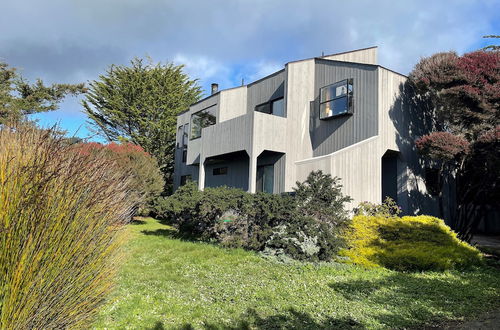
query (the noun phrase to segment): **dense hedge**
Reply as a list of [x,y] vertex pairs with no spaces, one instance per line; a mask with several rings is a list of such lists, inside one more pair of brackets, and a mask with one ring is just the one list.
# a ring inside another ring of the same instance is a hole
[[294,197],[287,194],[282,195],[262,193],[250,194],[241,190],[227,187],[207,188],[202,192],[197,190],[195,183],[190,183],[180,188],[171,196],[159,201],[156,210],[159,217],[167,220],[177,227],[181,233],[205,240],[212,240],[229,247],[240,247],[276,255],[283,255],[302,260],[330,260],[337,253],[343,242],[340,232],[349,220],[343,206],[351,198],[341,195],[339,179],[318,172],[313,172],[304,183],[297,183]]
[[456,234],[440,219],[429,216],[407,216],[403,217],[358,215],[353,218],[346,235],[348,248],[341,253],[348,257],[351,262],[369,267],[381,266],[397,270],[442,270],[465,267],[481,263],[481,256],[478,250],[457,238]]

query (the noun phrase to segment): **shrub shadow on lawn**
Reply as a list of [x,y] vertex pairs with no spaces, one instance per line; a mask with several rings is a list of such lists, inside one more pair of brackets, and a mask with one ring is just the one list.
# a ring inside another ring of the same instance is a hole
[[135,218],[129,223],[132,225],[143,225],[147,223],[146,221],[139,218]]
[[[388,325],[396,325],[415,326],[425,324],[432,326],[439,326],[450,319],[473,315],[477,312],[466,302],[479,299],[494,309],[500,306],[495,288],[498,284],[498,272],[490,268],[490,272],[478,272],[471,282],[471,274],[457,272],[454,277],[447,277],[437,278],[441,274],[437,273],[436,277],[431,278],[413,273],[398,273],[381,279],[369,280],[360,279],[341,282],[336,282],[329,284],[332,289],[341,294],[349,301],[358,302],[364,300],[376,305],[385,306],[378,315],[373,315],[380,323]],[[480,304],[475,303],[476,310]]]
[[[242,315],[240,319],[234,321],[230,324],[205,323],[203,328],[207,330],[227,330],[250,329],[260,329],[264,330],[281,329],[331,329],[365,329],[365,327],[354,320],[345,318],[328,318],[321,321],[316,320],[310,315],[291,308],[281,314],[273,315],[266,317],[261,317],[254,309],[250,309]],[[188,323],[176,328],[179,330],[189,330],[196,328]],[[157,330],[165,329],[163,322],[157,322],[152,329]]]
[[178,239],[184,241],[196,242],[200,242],[202,241],[190,235],[179,233],[179,231],[173,228],[163,228],[165,229],[149,230],[142,230],[141,233],[145,235],[152,236],[159,236],[172,239]]

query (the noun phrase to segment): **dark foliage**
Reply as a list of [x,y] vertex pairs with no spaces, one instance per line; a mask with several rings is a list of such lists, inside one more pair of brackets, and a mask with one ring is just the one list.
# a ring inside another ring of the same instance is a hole
[[432,133],[423,136],[416,141],[419,152],[433,163],[433,167],[438,168],[440,173],[439,188],[439,198],[441,213],[443,206],[442,196],[443,192],[443,184],[451,175],[456,177],[457,209],[452,220],[455,229],[459,231],[461,238],[468,240],[479,223],[486,215],[486,210],[498,211],[498,203],[491,200],[488,196],[499,196],[500,178],[498,174],[498,139],[495,133],[500,125],[499,101],[500,97],[500,53],[496,51],[477,51],[458,56],[455,52],[439,53],[420,61],[410,75],[410,81],[414,86],[419,98],[428,100],[430,107],[425,110],[433,120]]
[[302,260],[331,260],[342,244],[340,232],[349,219],[343,205],[351,199],[341,194],[339,179],[326,175],[319,171],[311,173],[305,183],[297,183],[295,198],[287,194],[280,195],[263,193],[250,194],[238,189],[225,187],[207,188],[202,192],[197,190],[196,184],[191,182],[180,188],[171,196],[160,200],[156,208],[158,216],[173,224],[182,234],[203,240],[214,241],[229,247],[240,247],[275,255],[283,255]]

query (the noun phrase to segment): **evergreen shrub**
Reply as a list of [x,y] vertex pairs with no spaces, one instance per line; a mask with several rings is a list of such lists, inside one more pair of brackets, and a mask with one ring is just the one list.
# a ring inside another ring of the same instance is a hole
[[228,247],[238,247],[278,255],[282,254],[299,260],[331,260],[343,243],[341,232],[350,221],[343,204],[351,199],[342,194],[339,179],[319,172],[312,172],[304,183],[297,183],[294,196],[287,194],[274,194],[262,193],[250,194],[239,189],[225,187],[207,188],[203,191],[198,191],[196,184],[191,182],[179,188],[173,195],[159,201],[156,210],[160,217],[174,225],[182,234],[205,240],[214,241]]
[[406,216],[402,217],[390,216],[381,216],[357,215],[353,219],[346,233],[346,237],[348,248],[340,252],[351,262],[368,267],[385,267],[391,269],[403,271],[443,270],[467,267],[481,263],[481,254],[477,249],[458,239],[456,234],[440,219],[429,216]]

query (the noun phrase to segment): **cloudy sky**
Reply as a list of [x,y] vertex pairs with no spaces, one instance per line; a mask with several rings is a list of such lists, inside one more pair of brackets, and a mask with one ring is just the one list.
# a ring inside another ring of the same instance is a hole
[[[461,53],[477,49],[489,43],[481,37],[488,34],[500,34],[500,1],[441,0],[388,0],[369,1],[305,0],[46,0],[2,0],[0,7],[2,11],[0,23],[0,59],[15,67],[21,68],[21,74],[30,79],[40,78],[49,83],[56,82],[77,83],[95,79],[111,64],[126,64],[135,56],[150,56],[156,61],[170,61],[186,65],[186,71],[208,91],[211,82],[218,82],[222,89],[240,85],[241,79],[250,82],[280,69],[287,61],[378,45],[380,64],[406,74],[421,57],[440,51],[454,50]],[[89,135],[78,98],[69,98],[62,104],[60,110],[36,116],[42,125],[49,125],[59,122],[70,133],[85,137]]]

